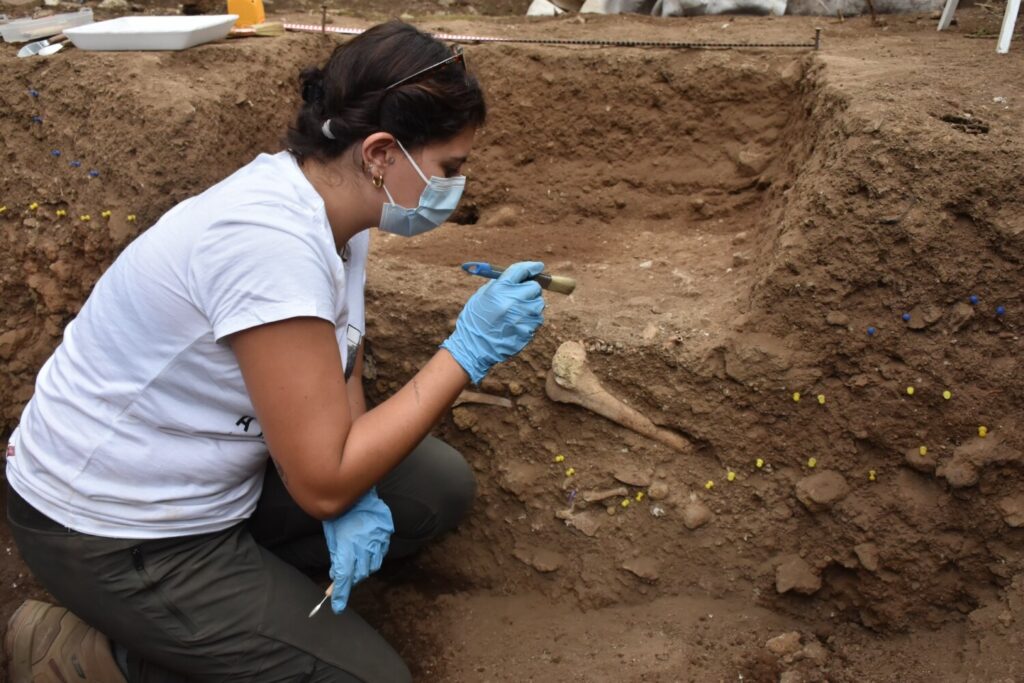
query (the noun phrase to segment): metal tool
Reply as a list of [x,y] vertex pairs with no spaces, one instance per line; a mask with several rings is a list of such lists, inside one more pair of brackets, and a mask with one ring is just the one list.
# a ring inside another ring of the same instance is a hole
[[[552,275],[548,273],[542,273],[528,279],[538,282],[542,288],[567,295],[572,293],[576,286],[576,282],[573,278],[562,276]],[[462,269],[469,274],[496,279],[504,272],[503,268],[494,267],[486,262],[469,262],[462,264]]]
[[50,38],[36,41],[27,44],[20,48],[16,56],[22,58],[34,56],[41,54],[46,55],[60,50],[60,47],[44,53],[43,49],[59,44],[68,39],[64,34],[58,34]]
[[331,596],[333,591],[334,585],[333,581],[328,587],[325,592],[324,596],[321,600],[309,613],[308,618],[311,618],[316,615],[321,608],[325,603]]

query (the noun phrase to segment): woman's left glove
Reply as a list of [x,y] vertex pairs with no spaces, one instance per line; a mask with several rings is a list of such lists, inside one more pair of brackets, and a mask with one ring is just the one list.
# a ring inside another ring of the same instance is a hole
[[335,613],[343,612],[346,607],[352,587],[380,568],[389,547],[390,537],[395,529],[390,509],[377,495],[375,489],[370,489],[366,494],[341,516],[332,520],[324,520],[323,525],[331,561],[330,576],[335,581],[330,604]]

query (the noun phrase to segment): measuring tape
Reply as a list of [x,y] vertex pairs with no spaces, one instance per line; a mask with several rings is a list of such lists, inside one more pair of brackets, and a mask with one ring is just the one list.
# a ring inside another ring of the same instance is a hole
[[[671,48],[672,49],[725,49],[748,48],[791,48],[820,50],[821,29],[816,29],[813,42],[807,43],[728,43],[626,40],[586,39],[524,38],[437,33],[430,34],[440,40],[469,43],[515,43],[539,45],[574,46]],[[367,29],[307,24],[284,23],[284,28],[289,31],[312,33],[355,35],[362,33]]]

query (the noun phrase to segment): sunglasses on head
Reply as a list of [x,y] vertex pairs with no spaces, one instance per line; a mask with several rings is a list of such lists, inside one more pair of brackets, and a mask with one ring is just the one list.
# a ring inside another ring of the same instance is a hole
[[385,90],[389,90],[399,86],[419,79],[429,74],[450,64],[460,63],[465,69],[465,59],[462,46],[452,45],[452,55],[443,60],[416,72],[387,86]]

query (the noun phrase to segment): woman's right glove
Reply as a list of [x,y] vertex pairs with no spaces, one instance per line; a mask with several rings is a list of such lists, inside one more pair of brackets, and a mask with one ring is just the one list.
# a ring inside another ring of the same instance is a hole
[[498,279],[485,284],[469,299],[458,318],[455,332],[440,346],[448,351],[469,375],[474,384],[478,384],[493,366],[517,354],[531,341],[536,330],[543,322],[544,301],[540,284],[528,279],[543,272],[544,264],[539,262],[519,262],[508,267]]

